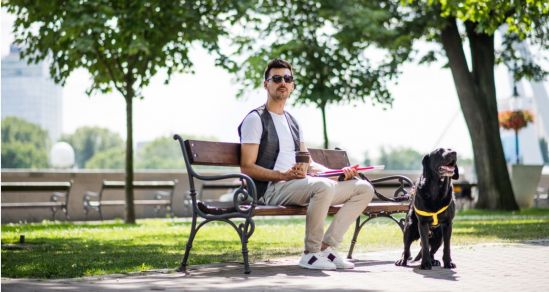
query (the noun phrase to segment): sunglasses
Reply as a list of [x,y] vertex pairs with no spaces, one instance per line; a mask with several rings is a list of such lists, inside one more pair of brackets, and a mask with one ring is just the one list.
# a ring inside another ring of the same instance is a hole
[[274,75],[270,78],[266,79],[266,81],[270,81],[271,79],[274,83],[278,83],[277,84],[282,82],[283,79],[285,83],[292,83],[294,80],[293,76],[289,75],[279,76],[281,75]]

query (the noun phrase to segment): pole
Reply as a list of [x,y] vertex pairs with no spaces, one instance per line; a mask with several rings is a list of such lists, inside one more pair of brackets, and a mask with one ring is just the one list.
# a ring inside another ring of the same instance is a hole
[[520,163],[519,156],[519,142],[518,131],[519,130],[515,129],[515,143],[516,159],[516,164],[518,164]]

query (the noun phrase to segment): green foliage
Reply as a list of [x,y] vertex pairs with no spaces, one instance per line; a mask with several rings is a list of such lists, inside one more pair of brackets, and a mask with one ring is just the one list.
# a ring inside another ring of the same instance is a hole
[[83,168],[94,155],[113,148],[123,148],[124,142],[120,136],[120,135],[105,128],[95,127],[80,127],[72,134],[62,136],[61,140],[65,141],[73,147],[75,151],[75,156],[76,164],[79,168]]
[[16,117],[8,117],[2,120],[1,131],[2,146],[1,153],[2,168],[46,168],[48,165],[48,153],[50,141],[46,130],[44,130],[37,125]]
[[[337,15],[349,12],[355,12],[350,17],[369,22],[369,28],[380,34],[391,35],[391,30],[381,25],[389,15],[384,9],[371,1],[364,1],[360,15],[353,10],[356,6],[343,1],[288,1],[283,5],[279,5],[279,1],[261,1],[254,11],[255,21],[248,23],[248,28],[243,30],[246,35],[233,38],[238,47],[237,52],[240,58],[244,54],[244,61],[231,69],[238,77],[242,86],[240,94],[247,88],[262,86],[264,69],[269,61],[274,58],[281,58],[290,62],[294,67],[296,87],[294,104],[312,104],[322,111],[324,135],[324,147],[328,149],[329,143],[326,127],[326,105],[333,104],[370,101],[388,106],[392,103],[392,98],[386,86],[388,82],[396,76],[395,66],[389,62],[378,64],[370,61],[364,50],[366,44],[357,45],[339,30],[337,23]],[[342,11],[348,6],[349,10]]]
[[180,169],[185,167],[179,144],[175,143],[172,137],[160,137],[144,145],[142,149],[138,150],[136,168],[147,169]]
[[89,159],[85,164],[85,169],[123,169],[125,160],[125,149],[122,147],[117,147],[115,148],[111,148],[104,150],[100,152],[96,152],[94,156]]
[[383,146],[380,150],[380,156],[378,160],[378,164],[385,165],[385,169],[392,170],[422,170],[422,163],[423,155],[417,151],[411,148],[391,148],[387,149]]
[[[466,24],[473,25],[475,33],[480,34],[494,35],[497,30],[505,26],[503,37],[502,48],[496,52],[496,63],[504,63],[514,74],[515,80],[526,78],[541,81],[548,75],[547,68],[543,68],[540,64],[548,61],[547,56],[520,56],[516,44],[525,40],[542,51],[549,49],[549,6],[545,0],[513,1],[469,0],[465,1],[459,0],[408,0],[407,4],[420,14],[428,10],[441,20],[455,18]],[[419,17],[414,22],[421,21]]]

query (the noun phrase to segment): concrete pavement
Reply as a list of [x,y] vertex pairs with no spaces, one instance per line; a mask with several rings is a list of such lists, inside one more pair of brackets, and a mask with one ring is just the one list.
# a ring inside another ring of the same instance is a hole
[[[417,262],[412,262],[410,267],[396,267],[393,262],[400,256],[400,251],[396,250],[359,254],[355,256],[356,269],[341,271],[318,271],[302,269],[296,265],[297,257],[275,259],[264,262],[258,262],[251,265],[252,273],[245,275],[241,264],[229,263],[198,266],[192,266],[189,274],[185,275],[169,270],[159,270],[123,275],[113,275],[72,279],[42,280],[2,278],[2,291],[112,291],[116,290],[137,291],[209,291],[213,290],[232,291],[332,291],[336,290],[355,291],[519,291],[547,291],[549,287],[549,239],[518,244],[483,244],[468,246],[454,246],[452,250],[453,259],[457,266],[453,271],[436,267],[429,271],[419,270]],[[436,259],[441,259],[442,251],[438,251]],[[414,256],[417,248],[412,250]]]

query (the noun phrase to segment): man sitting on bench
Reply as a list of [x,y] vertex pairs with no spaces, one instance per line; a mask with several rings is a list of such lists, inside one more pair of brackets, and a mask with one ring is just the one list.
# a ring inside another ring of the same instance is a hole
[[[292,67],[288,62],[276,58],[268,64],[264,76],[264,86],[268,96],[266,104],[251,111],[244,119],[238,129],[241,142],[241,171],[251,177],[256,185],[260,201],[268,205],[308,205],[306,220],[305,249],[299,264],[303,268],[329,270],[354,268],[354,264],[348,261],[338,254],[335,249],[342,240],[344,234],[373,198],[374,190],[368,181],[352,179],[358,174],[352,166],[343,168],[345,180],[338,182],[332,179],[305,175],[296,164],[296,151],[307,151],[303,138],[303,133],[294,117],[284,110],[285,104],[295,86]],[[326,232],[324,232],[324,224],[330,205],[344,204],[337,214]],[[308,171],[310,175],[329,169],[311,161]]]

